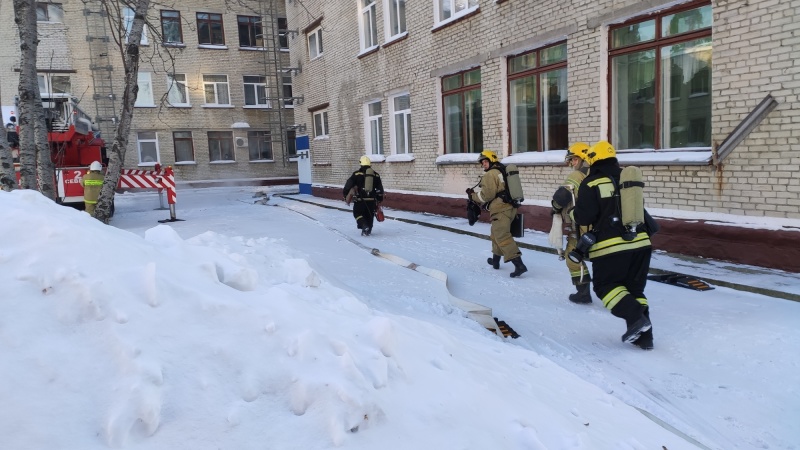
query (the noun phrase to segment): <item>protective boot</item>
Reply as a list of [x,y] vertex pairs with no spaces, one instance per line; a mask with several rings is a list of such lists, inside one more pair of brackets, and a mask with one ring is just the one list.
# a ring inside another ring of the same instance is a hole
[[639,339],[643,334],[645,332],[651,329],[652,325],[649,319],[643,315],[640,318],[632,322],[629,322],[627,330],[622,336],[622,341],[626,343],[633,343]]
[[510,275],[512,278],[521,276],[523,273],[527,272],[527,268],[524,264],[520,256],[511,260],[515,267],[515,269]]
[[581,304],[587,304],[592,303],[592,300],[590,290],[590,283],[584,283],[586,284],[576,285],[577,292],[568,296],[569,300],[574,303]]
[[[651,325],[651,328],[640,335],[639,338],[633,341],[633,345],[637,346],[643,350],[651,350],[654,348],[653,339],[653,330]],[[649,321],[649,307],[646,306],[644,310],[643,314]]]
[[650,329],[653,326],[645,313],[645,307],[632,297],[632,295],[628,294],[622,298],[619,302],[611,311],[614,316],[622,318],[626,321],[627,329],[625,333],[621,336],[622,341],[626,343],[632,343],[638,339],[642,334]]
[[487,263],[493,267],[493,269],[498,270],[499,268],[500,261],[501,257],[501,255],[492,254],[494,255],[490,258],[487,258]]

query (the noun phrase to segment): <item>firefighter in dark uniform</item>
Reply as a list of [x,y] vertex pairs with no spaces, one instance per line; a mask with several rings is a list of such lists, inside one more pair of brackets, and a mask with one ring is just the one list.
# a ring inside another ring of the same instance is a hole
[[11,116],[8,123],[5,125],[7,137],[7,141],[11,149],[12,154],[13,162],[19,162],[19,128],[16,122],[16,116]]
[[[585,154],[589,147],[587,143],[579,142],[569,147],[565,157],[565,163],[574,170],[569,174],[563,185],[558,188],[553,196],[551,214],[561,214],[567,237],[567,244],[564,254],[568,254],[574,250],[577,242],[578,234],[586,230],[579,230],[566,213],[575,205],[575,199],[577,199],[579,186],[588,173],[588,168],[584,163]],[[574,303],[587,304],[592,302],[590,287],[591,278],[587,267],[584,261],[577,263],[568,258],[564,258],[571,277],[572,284],[576,287],[577,292],[569,295],[568,299]]]
[[356,220],[358,229],[362,229],[362,235],[369,236],[372,230],[374,217],[376,210],[377,204],[383,201],[384,194],[382,182],[379,174],[371,168],[371,160],[366,156],[360,157],[360,167],[348,179],[343,189],[343,195],[344,199],[348,205],[353,201],[353,215]]
[[90,164],[89,171],[81,178],[81,184],[84,189],[84,195],[85,211],[94,217],[95,207],[99,197],[103,182],[104,176],[102,172],[102,166],[99,161],[95,161]]
[[506,190],[505,180],[499,166],[499,159],[496,153],[490,150],[484,150],[480,155],[478,160],[485,172],[481,179],[478,191],[468,187],[466,191],[472,200],[483,206],[491,214],[491,228],[490,235],[493,256],[486,261],[495,269],[499,269],[500,258],[504,257],[504,262],[512,262],[516,269],[509,275],[516,278],[528,270],[522,260],[520,251],[511,233],[511,224],[516,215],[517,209],[511,204],[503,200],[502,195]]
[[651,258],[652,246],[644,225],[639,225],[632,236],[622,237],[626,230],[620,220],[621,215],[618,189],[621,171],[613,146],[606,141],[599,141],[586,152],[590,173],[581,183],[576,205],[570,213],[575,223],[581,226],[589,226],[596,242],[589,248],[588,255],[592,263],[594,292],[612,314],[625,320],[627,328],[622,337],[623,342],[631,343],[645,350],[653,349],[653,336],[648,303],[644,293]]

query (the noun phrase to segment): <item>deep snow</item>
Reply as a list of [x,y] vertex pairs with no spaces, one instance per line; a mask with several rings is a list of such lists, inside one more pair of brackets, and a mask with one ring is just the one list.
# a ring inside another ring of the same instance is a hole
[[[107,227],[80,212],[53,204],[32,191],[0,192],[1,230],[6,239],[0,254],[2,295],[0,314],[0,449],[317,449],[338,447],[356,449],[474,449],[495,447],[521,449],[794,449],[798,448],[800,304],[720,287],[703,293],[657,283],[647,284],[657,348],[647,353],[619,341],[625,325],[595,302],[587,307],[565,301],[571,289],[564,264],[551,254],[523,251],[529,271],[520,279],[509,279],[510,264],[495,272],[485,262],[489,241],[390,219],[397,216],[489,233],[487,224],[468,227],[465,220],[387,210],[388,220],[377,225],[371,237],[360,237],[350,214],[341,203],[305,196],[293,197],[328,207],[276,197],[253,197],[268,188],[180,189],[177,216],[185,221],[159,225],[155,220],[167,218],[154,192],[117,195],[117,215]],[[657,253],[652,265],[800,293],[797,275],[709,261],[691,262]],[[489,307],[523,336],[515,340],[497,338],[452,307],[443,282],[371,255],[371,247],[447,273],[451,294]],[[545,244],[543,233],[529,233],[522,241]]]

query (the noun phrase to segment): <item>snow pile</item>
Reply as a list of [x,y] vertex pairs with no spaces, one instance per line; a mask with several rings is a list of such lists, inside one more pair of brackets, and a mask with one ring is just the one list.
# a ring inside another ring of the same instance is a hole
[[0,192],[0,233],[7,241],[0,249],[2,295],[0,317],[0,449],[113,448],[160,449],[214,449],[427,448],[606,449],[693,448],[631,408],[538,355],[472,330],[447,331],[421,321],[374,312],[355,296],[328,283],[282,240],[227,237],[210,231],[184,241],[167,225],[148,230],[144,238],[99,223],[81,212],[54,204],[32,191]]

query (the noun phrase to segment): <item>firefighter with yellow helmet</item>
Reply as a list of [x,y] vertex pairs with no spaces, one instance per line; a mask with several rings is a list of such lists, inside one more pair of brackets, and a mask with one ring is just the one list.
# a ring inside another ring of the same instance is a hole
[[82,177],[80,182],[84,189],[84,210],[92,216],[94,216],[95,209],[102,187],[104,176],[102,172],[102,166],[100,162],[95,161],[90,164],[88,172]]
[[492,256],[486,261],[495,269],[499,269],[500,258],[504,257],[504,262],[512,262],[515,269],[510,275],[513,279],[528,271],[522,260],[520,251],[511,233],[511,224],[518,210],[510,203],[504,200],[506,191],[506,184],[497,154],[490,150],[483,150],[480,155],[478,160],[485,172],[476,191],[469,187],[466,192],[472,200],[482,205],[484,209],[488,210],[491,216],[491,226],[490,237],[492,244]]
[[594,292],[612,314],[625,320],[627,328],[622,337],[622,342],[631,343],[645,350],[653,349],[653,336],[648,302],[644,292],[651,259],[652,247],[645,225],[641,224],[628,231],[622,222],[621,202],[619,198],[621,169],[619,165],[614,147],[607,141],[599,141],[589,148],[586,154],[590,169],[589,175],[581,182],[575,206],[570,213],[576,224],[591,227],[591,232],[582,235],[572,256],[577,254],[576,259],[585,254],[592,261]]
[[[565,157],[565,164],[574,169],[568,176],[562,185],[558,187],[552,198],[551,205],[552,205],[551,214],[554,218],[555,226],[559,225],[558,242],[559,253],[565,261],[570,274],[572,283],[576,288],[576,292],[567,297],[572,302],[582,304],[588,304],[592,302],[590,287],[591,278],[585,261],[575,262],[568,258],[564,258],[563,254],[568,254],[574,250],[580,233],[586,231],[585,229],[579,230],[566,213],[574,205],[578,195],[579,186],[588,173],[588,166],[584,164],[585,153],[590,147],[587,143],[579,142],[570,146]],[[562,231],[561,226],[568,237],[566,248],[562,251]]]
[[371,160],[366,156],[362,156],[359,161],[361,165],[347,180],[343,189],[343,195],[344,199],[348,205],[353,201],[353,215],[356,220],[358,229],[362,230],[362,235],[367,236],[371,235],[374,221],[373,221],[378,203],[382,202],[384,195],[382,182],[380,176],[371,166]]

